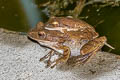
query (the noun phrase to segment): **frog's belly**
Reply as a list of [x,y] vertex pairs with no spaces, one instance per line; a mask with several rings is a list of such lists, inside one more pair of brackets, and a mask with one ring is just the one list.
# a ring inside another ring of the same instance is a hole
[[80,55],[80,51],[83,45],[87,43],[88,42],[76,43],[68,42],[63,44],[70,48],[71,52],[71,56],[76,56]]
[[71,56],[76,56],[80,55],[80,48],[76,48],[72,49],[71,47]]

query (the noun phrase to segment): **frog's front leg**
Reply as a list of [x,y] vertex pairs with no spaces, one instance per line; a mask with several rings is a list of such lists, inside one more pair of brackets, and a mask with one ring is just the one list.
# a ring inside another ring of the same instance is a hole
[[58,46],[60,47],[55,47],[59,50],[63,50],[63,53],[61,57],[52,62],[53,65],[50,67],[52,68],[56,66],[58,64],[63,62],[63,63],[67,62],[68,58],[69,60],[70,54],[70,48],[66,46]]
[[47,67],[50,65],[51,61],[50,61],[52,56],[53,56],[55,52],[56,51],[52,50],[50,52],[41,58],[40,57],[40,61],[42,61],[48,58],[47,63]]
[[76,64],[79,64],[80,62],[84,63],[88,61],[95,53],[96,55],[96,52],[100,50],[103,46],[107,40],[105,36],[97,38],[96,38],[92,40],[87,43],[81,48],[80,52],[82,55],[82,57],[79,57],[76,62]]
[[48,61],[51,57],[49,56],[53,56],[51,55],[55,52],[52,50],[50,52],[41,58],[40,57],[40,61],[42,61],[48,58],[49,57]]

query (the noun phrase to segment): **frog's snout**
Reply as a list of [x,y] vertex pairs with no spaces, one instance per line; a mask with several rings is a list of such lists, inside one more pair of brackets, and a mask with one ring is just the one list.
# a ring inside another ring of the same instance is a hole
[[38,32],[30,32],[32,31],[28,32],[27,36],[31,38],[38,38]]

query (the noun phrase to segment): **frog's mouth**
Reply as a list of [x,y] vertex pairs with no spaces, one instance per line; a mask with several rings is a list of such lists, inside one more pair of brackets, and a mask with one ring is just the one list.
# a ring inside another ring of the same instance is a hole
[[27,36],[32,39],[34,40],[38,40],[39,38],[38,32],[28,32]]
[[[33,34],[31,31],[29,34],[28,32],[28,36],[27,34],[28,38],[29,38],[35,41],[36,41],[41,45],[55,50],[58,51],[58,50],[55,49],[54,45],[58,44],[56,43],[58,42],[53,42],[48,40],[48,41],[44,39],[40,38],[37,32],[33,32]],[[60,51],[58,52],[62,53],[62,51]]]
[[46,46],[50,47],[58,43],[56,42],[54,42],[42,40],[37,40],[38,43],[44,46]]
[[[39,37],[39,35],[36,34],[32,34],[32,33],[31,34],[28,34],[28,36],[30,39],[37,41],[38,43],[40,43],[41,45],[44,45],[44,46],[50,46],[54,44],[57,44],[57,42],[51,42],[51,41],[48,41]],[[31,34],[32,34],[32,35]]]
[[[54,50],[62,54],[63,52],[63,50],[59,49],[58,49],[54,46],[57,45],[57,42],[54,42],[42,40],[36,40],[39,44],[46,47]],[[35,40],[35,39],[34,38],[34,40]]]

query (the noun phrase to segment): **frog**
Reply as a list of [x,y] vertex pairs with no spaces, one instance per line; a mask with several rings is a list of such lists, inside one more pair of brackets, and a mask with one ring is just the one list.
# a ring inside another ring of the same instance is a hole
[[[92,26],[85,22],[81,20],[71,18],[63,17],[55,17],[53,18],[52,18],[45,23],[39,22],[35,28],[31,29],[28,33],[28,37],[33,40],[37,41],[40,45],[50,49],[51,51],[46,55],[41,58],[40,57],[40,61],[42,61],[48,58],[47,65],[47,67],[49,67],[53,68],[57,65],[61,63],[66,63],[70,58],[74,57],[75,64],[84,63],[88,62],[92,57],[95,54],[105,45],[113,49],[115,48],[108,44],[107,43],[107,38],[104,36],[99,37],[99,35]],[[51,61],[51,57],[56,54],[57,55],[59,55],[59,57],[53,61]]]

